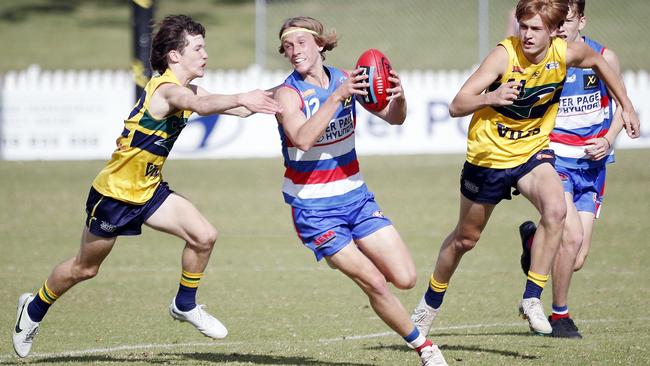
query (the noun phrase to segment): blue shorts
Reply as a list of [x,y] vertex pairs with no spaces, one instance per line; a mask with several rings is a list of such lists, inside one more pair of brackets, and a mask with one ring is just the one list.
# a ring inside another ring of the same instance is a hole
[[303,244],[313,251],[319,262],[323,257],[333,255],[354,240],[363,238],[386,226],[392,225],[391,221],[384,216],[374,199],[374,195],[370,193],[363,198],[351,204],[339,208],[315,210],[292,207],[292,215],[296,231]]
[[151,199],[142,205],[131,204],[102,195],[91,187],[86,204],[86,210],[87,214],[86,225],[91,233],[100,237],[111,238],[121,235],[137,235],[141,234],[141,228],[145,221],[156,211],[169,195],[173,192],[165,182],[161,182],[155,191]]
[[548,163],[554,166],[555,162],[555,155],[553,150],[546,149],[540,151],[532,156],[527,162],[513,168],[501,169],[497,169],[482,167],[465,162],[461,173],[460,186],[460,190],[463,195],[473,202],[491,204],[497,204],[503,199],[511,200],[511,189],[516,187],[517,181],[527,174],[540,164]]
[[574,203],[578,211],[583,211],[592,213],[598,218],[605,190],[606,166],[589,169],[573,169],[556,165],[556,169],[564,187],[564,191],[572,194]]

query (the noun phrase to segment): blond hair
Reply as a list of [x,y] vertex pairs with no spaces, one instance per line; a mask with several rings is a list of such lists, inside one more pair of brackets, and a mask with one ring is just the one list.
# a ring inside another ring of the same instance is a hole
[[553,30],[559,28],[563,23],[569,11],[569,0],[520,0],[517,5],[515,14],[518,22],[528,19],[539,14],[545,27],[549,30]]
[[299,16],[287,19],[286,19],[281,27],[278,35],[280,39],[281,43],[278,50],[280,54],[284,54],[285,50],[282,44],[282,36],[285,31],[290,28],[302,28],[315,32],[313,35],[317,45],[324,48],[320,53],[323,60],[325,59],[325,52],[333,49],[337,46],[338,36],[335,30],[331,30],[324,34],[324,28],[321,22],[313,18],[305,16]]

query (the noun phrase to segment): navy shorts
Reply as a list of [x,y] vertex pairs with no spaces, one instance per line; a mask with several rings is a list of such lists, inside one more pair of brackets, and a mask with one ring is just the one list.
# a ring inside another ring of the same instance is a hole
[[141,234],[141,228],[144,223],[161,205],[169,195],[173,192],[165,182],[161,182],[155,191],[151,199],[145,203],[141,205],[127,203],[101,194],[91,187],[86,204],[86,210],[87,214],[86,225],[91,233],[101,237],[110,238],[122,235],[137,235]]
[[491,204],[497,204],[504,199],[508,200],[512,198],[511,193],[512,188],[516,188],[517,181],[527,174],[540,164],[547,163],[555,166],[555,155],[553,150],[547,149],[540,151],[532,156],[527,162],[513,168],[501,169],[497,169],[482,167],[465,162],[462,170],[460,182],[460,190],[463,195],[473,202]]
[[363,198],[351,204],[337,208],[312,210],[292,207],[292,215],[296,231],[300,239],[306,247],[313,251],[318,262],[324,257],[333,255],[349,244],[352,240],[361,239],[386,226],[392,225],[391,221],[384,216],[374,199],[374,195],[370,193]]

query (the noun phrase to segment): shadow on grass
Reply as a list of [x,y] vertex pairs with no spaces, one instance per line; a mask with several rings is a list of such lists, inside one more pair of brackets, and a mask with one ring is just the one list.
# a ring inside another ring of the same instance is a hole
[[348,362],[339,363],[330,361],[321,361],[310,357],[255,354],[201,352],[185,353],[157,353],[146,352],[142,353],[135,353],[124,356],[98,355],[66,356],[46,357],[38,357],[22,360],[18,360],[0,361],[0,365],[20,365],[50,363],[81,364],[108,363],[119,364],[138,363],[157,364],[182,363],[185,361],[190,364],[194,364],[198,361],[203,362],[226,363],[243,363],[267,365],[296,365],[314,366],[337,365],[364,366],[371,366],[373,364]]
[[[511,357],[515,359],[528,360],[535,360],[540,358],[534,355],[524,354],[518,352],[503,350],[486,348],[484,347],[471,345],[461,346],[443,344],[438,346],[443,353],[444,356],[445,351],[465,351],[474,353],[478,352],[483,353],[489,353],[507,357]],[[367,349],[374,350],[382,349],[383,350],[387,349],[406,352],[414,352],[405,345],[387,345],[385,346],[379,346],[367,347]]]
[[72,356],[36,357],[24,359],[16,359],[16,361],[0,361],[0,365],[22,365],[48,363],[76,363],[87,364],[103,362],[125,364],[138,362],[136,363],[164,364],[169,363],[169,359],[160,358],[153,356],[149,357],[140,355],[131,357],[129,356],[92,355],[85,355],[81,356]]
[[328,361],[320,361],[310,357],[288,356],[263,355],[232,353],[228,354],[212,353],[176,353],[168,355],[180,358],[189,358],[198,361],[221,362],[227,363],[233,362],[272,365],[340,365],[363,366],[370,366],[373,364],[359,363],[353,363],[349,362],[339,363]]
[[433,330],[429,337],[436,337],[451,336],[449,337],[456,336],[468,337],[477,336],[507,336],[530,337],[536,337],[545,338],[546,336],[539,335],[528,331],[520,331],[498,332],[486,332],[464,333],[455,333],[451,332],[443,333],[435,333]]

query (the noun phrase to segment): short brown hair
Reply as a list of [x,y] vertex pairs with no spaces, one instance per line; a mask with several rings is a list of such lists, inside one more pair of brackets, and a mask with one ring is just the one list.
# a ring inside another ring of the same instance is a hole
[[570,0],[568,1],[570,9],[574,11],[575,14],[581,17],[584,16],[585,6],[586,0]]
[[164,18],[158,25],[158,30],[153,38],[150,59],[151,68],[160,74],[164,73],[168,66],[167,55],[170,51],[175,50],[181,52],[188,44],[186,39],[186,35],[201,35],[205,38],[205,30],[203,26],[188,16],[184,15],[171,15]]
[[323,47],[323,49],[320,53],[323,60],[325,59],[325,52],[333,49],[337,46],[338,36],[335,30],[331,30],[325,34],[323,24],[319,21],[313,18],[305,16],[300,16],[286,19],[281,27],[278,35],[280,39],[281,43],[278,50],[280,54],[284,54],[285,51],[282,42],[281,36],[286,29],[295,27],[298,28],[304,28],[316,32],[314,36],[316,42],[318,46]]
[[516,18],[518,22],[533,17],[538,13],[547,29],[552,30],[560,27],[563,23],[569,11],[569,0],[520,0],[517,5],[516,10]]

